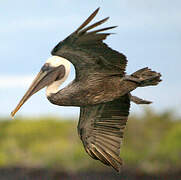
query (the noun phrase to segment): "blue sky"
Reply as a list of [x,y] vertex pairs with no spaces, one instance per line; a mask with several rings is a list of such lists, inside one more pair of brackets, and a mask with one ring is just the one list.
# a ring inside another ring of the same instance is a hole
[[[143,67],[147,66],[163,74],[163,81],[158,87],[140,88],[134,91],[133,94],[155,102],[150,106],[157,111],[163,111],[170,108],[179,113],[181,106],[181,87],[180,78],[181,56],[181,25],[180,21],[181,17],[181,0],[176,0],[172,1],[168,0],[139,0],[135,1],[131,0],[114,0],[110,1],[100,0],[85,1],[81,0],[72,1],[68,0],[64,0],[40,1],[36,0],[26,1],[20,0],[12,1],[8,0],[4,1],[1,0],[1,13],[0,20],[1,24],[0,33],[0,52],[1,56],[0,61],[1,66],[0,73],[0,115],[6,116],[11,112],[25,92],[34,77],[49,56],[52,49],[59,41],[63,39],[78,27],[97,7],[101,7],[99,14],[96,16],[96,20],[109,16],[109,20],[103,27],[111,25],[118,25],[118,28],[111,31],[117,33],[107,39],[106,43],[113,48],[123,53],[127,56],[128,60],[127,72],[131,73]],[[36,116],[50,114],[78,118],[79,108],[66,108],[55,106],[49,103],[45,96],[45,91],[42,90],[31,98],[18,113],[18,115],[34,115]],[[138,106],[133,104],[131,112],[140,112],[145,106]],[[74,77],[74,70],[72,66],[72,71],[68,81],[69,83]]]

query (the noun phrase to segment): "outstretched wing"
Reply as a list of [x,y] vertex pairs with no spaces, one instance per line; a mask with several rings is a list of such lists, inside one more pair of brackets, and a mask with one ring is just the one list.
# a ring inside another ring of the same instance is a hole
[[94,18],[98,12],[99,8],[93,12],[83,24],[74,32],[64,40],[57,44],[57,45],[52,51],[52,55],[60,56],[65,58],[71,62],[75,66],[76,72],[76,78],[79,79],[83,78],[88,75],[93,74],[120,74],[120,76],[123,76],[127,62],[126,57],[122,54],[110,48],[107,44],[103,43],[107,36],[112,34],[103,32],[110,29],[117,27],[115,26],[109,27],[96,30],[92,31],[88,31],[100,25],[109,19],[106,18],[91,25],[86,27],[90,22]]
[[122,141],[124,128],[125,128],[127,120],[129,114],[130,102],[129,95],[127,94],[121,97],[120,98],[108,103],[85,107],[81,107],[80,116],[78,127],[78,132],[83,144],[86,151],[92,158],[97,159],[107,165],[112,166],[115,170],[119,171],[122,164],[122,161],[120,157],[120,145]]

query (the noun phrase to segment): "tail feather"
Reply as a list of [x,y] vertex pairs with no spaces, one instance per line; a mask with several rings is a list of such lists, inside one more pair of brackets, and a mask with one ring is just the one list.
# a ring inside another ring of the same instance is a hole
[[131,75],[132,77],[138,79],[139,84],[141,84],[138,86],[142,87],[147,86],[152,86],[156,85],[163,80],[160,79],[161,75],[161,74],[154,71],[153,71],[147,67],[142,69],[141,69],[137,71]]

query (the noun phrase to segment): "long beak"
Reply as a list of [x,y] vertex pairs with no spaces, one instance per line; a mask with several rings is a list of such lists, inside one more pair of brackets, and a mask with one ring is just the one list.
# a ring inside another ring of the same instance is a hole
[[41,89],[48,85],[54,81],[55,77],[56,74],[51,72],[47,73],[49,72],[44,71],[44,72],[41,70],[36,77],[25,94],[16,107],[11,113],[11,115],[13,118],[16,113],[21,107],[30,97]]

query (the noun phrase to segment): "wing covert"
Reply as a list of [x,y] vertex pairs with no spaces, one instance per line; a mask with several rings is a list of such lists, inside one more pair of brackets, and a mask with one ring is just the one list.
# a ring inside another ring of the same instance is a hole
[[119,74],[122,76],[124,75],[127,62],[126,57],[121,53],[110,48],[107,44],[102,42],[112,33],[105,33],[105,31],[115,28],[117,26],[113,26],[100,29],[91,31],[88,31],[102,24],[108,20],[108,17],[91,25],[86,27],[90,22],[97,14],[99,9],[95,10],[80,27],[64,40],[57,44],[57,45],[52,51],[52,55],[55,55],[63,57],[70,61],[75,66],[76,72],[76,78],[79,79],[85,77],[85,73],[89,75],[90,74]]
[[127,95],[120,97],[120,98],[108,103],[85,107],[81,107],[80,116],[78,127],[78,132],[83,144],[86,151],[92,158],[97,159],[107,165],[112,166],[115,170],[119,171],[122,164],[122,161],[120,157],[120,146],[122,142],[124,128],[125,128],[127,120],[129,113],[130,101],[128,93]]

